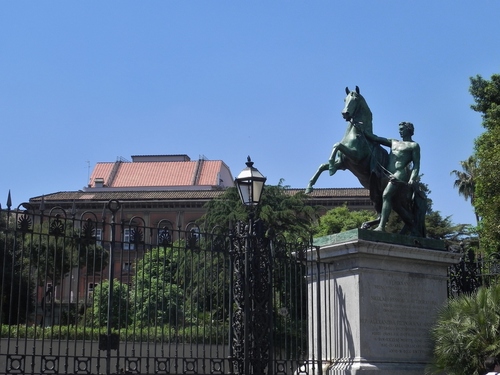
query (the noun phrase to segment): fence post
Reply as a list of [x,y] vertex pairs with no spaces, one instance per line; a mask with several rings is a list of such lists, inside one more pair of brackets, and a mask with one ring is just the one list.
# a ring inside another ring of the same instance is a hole
[[320,375],[322,374],[322,344],[321,309],[320,310],[321,302],[321,295],[320,291],[321,285],[321,281],[320,277],[321,271],[320,254],[320,250],[319,246],[315,246],[316,256],[317,274],[317,278],[316,282],[317,282],[316,300],[317,328],[317,348],[318,352],[317,356],[318,360],[317,374]]
[[107,328],[105,341],[106,359],[106,374],[111,375],[111,350],[117,350],[119,341],[118,338],[112,335],[112,316],[114,277],[114,251],[116,240],[116,213],[120,208],[120,203],[116,200],[109,200],[107,207],[112,213],[110,225],[111,238],[110,247],[108,271],[109,288],[107,312]]
[[[251,216],[247,226],[240,222],[233,238],[234,278],[233,295],[236,309],[233,314],[233,323],[232,362],[234,366],[233,370],[238,374],[250,375],[255,374],[264,374],[270,363],[271,323],[270,312],[272,308],[271,302],[270,267],[269,248],[263,235],[264,231],[261,222]],[[273,369],[268,368],[266,373],[271,374]]]

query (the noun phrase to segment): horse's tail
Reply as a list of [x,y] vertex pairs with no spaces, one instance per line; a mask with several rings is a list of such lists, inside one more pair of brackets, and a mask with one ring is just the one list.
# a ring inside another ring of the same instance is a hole
[[425,219],[427,211],[427,198],[425,192],[417,185],[413,185],[413,191],[412,198],[414,222],[415,227],[414,230],[420,236],[425,238],[426,234]]

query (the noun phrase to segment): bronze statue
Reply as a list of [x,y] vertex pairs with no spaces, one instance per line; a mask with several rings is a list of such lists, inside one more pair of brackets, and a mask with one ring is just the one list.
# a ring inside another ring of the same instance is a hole
[[402,140],[390,139],[376,136],[372,133],[365,132],[364,134],[368,140],[380,144],[390,147],[391,151],[389,155],[389,159],[386,166],[380,166],[387,176],[388,180],[382,195],[383,202],[382,209],[380,213],[380,221],[376,231],[385,231],[385,227],[392,209],[394,209],[407,225],[414,235],[425,236],[425,228],[423,225],[425,221],[426,201],[424,193],[420,189],[419,183],[420,160],[420,148],[419,144],[413,141],[414,127],[412,123],[408,122],[403,122],[399,124],[399,132]]
[[[380,224],[375,230],[384,231],[391,209],[395,210],[405,223],[404,233],[410,232],[414,236],[425,237],[425,215],[426,199],[417,182],[420,163],[420,153],[418,144],[411,139],[413,132],[413,126],[405,125],[400,125],[400,129],[403,140],[399,141],[375,136],[372,130],[372,114],[357,85],[356,90],[351,92],[346,86],[345,105],[341,115],[348,123],[347,128],[342,140],[334,145],[329,161],[321,165],[310,181],[305,193],[311,193],[314,185],[321,174],[328,169],[331,176],[339,170],[350,170],[358,179],[363,187],[370,191],[370,198],[374,204],[376,212],[380,215],[378,219],[364,224],[362,228],[369,228],[376,224]],[[391,155],[379,144],[391,147]],[[412,172],[406,169],[412,164]]]

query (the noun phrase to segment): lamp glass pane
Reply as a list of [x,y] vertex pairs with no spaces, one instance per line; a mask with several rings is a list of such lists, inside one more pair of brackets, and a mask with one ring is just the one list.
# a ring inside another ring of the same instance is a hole
[[251,204],[252,196],[251,197],[252,191],[252,186],[250,181],[238,181],[238,189],[240,196],[241,199],[244,204],[247,205]]
[[264,181],[254,181],[252,203],[253,204],[255,205],[259,203],[263,188],[264,184]]

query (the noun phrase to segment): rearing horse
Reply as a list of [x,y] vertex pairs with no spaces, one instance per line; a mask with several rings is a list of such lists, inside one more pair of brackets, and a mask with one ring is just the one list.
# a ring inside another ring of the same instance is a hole
[[348,123],[346,131],[341,141],[334,144],[332,152],[328,163],[321,164],[317,171],[311,179],[305,193],[311,193],[314,185],[319,177],[324,171],[329,170],[330,176],[334,175],[338,170],[350,170],[358,179],[363,187],[370,190],[370,197],[375,206],[376,212],[380,214],[382,206],[382,193],[387,180],[380,167],[386,165],[388,157],[387,151],[378,144],[373,143],[366,138],[363,133],[373,133],[372,128],[372,113],[367,104],[365,99],[360,93],[359,87],[356,86],[355,91],[350,91],[346,86],[346,92],[345,105],[342,111],[342,116]]

